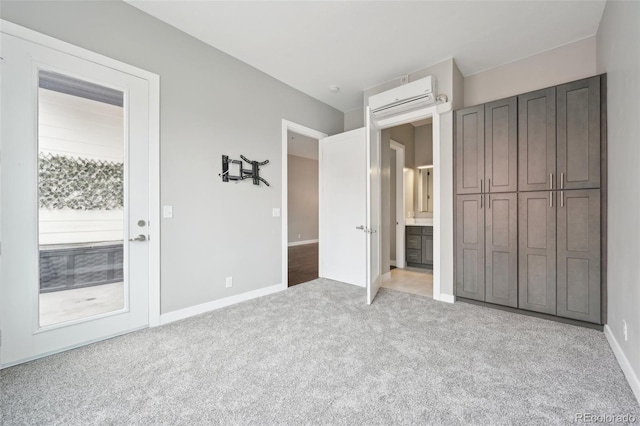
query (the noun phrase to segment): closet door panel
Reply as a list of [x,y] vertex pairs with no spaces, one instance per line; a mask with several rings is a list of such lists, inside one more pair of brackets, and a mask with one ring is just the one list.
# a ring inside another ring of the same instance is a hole
[[558,316],[596,323],[601,323],[601,241],[600,190],[583,190],[561,191],[560,196],[560,204],[558,208],[558,256],[557,272],[558,276],[557,309]]
[[557,163],[558,171],[561,181],[560,188],[569,189],[600,188],[600,145],[601,141],[600,124],[600,76],[558,86],[557,91],[557,144],[558,150]]
[[486,290],[485,299],[488,302],[517,308],[518,302],[517,293],[518,287],[517,264],[518,260],[517,243],[517,213],[517,193],[502,193],[486,195],[485,223],[486,253]]
[[553,189],[557,188],[556,165],[556,88],[549,88],[521,95],[518,99],[518,191],[543,191]]
[[489,103],[485,105],[485,164],[486,192],[517,192],[517,96],[502,100]]
[[477,106],[456,111],[456,190],[457,194],[471,194],[483,192],[485,168],[484,151],[484,105]]
[[556,214],[555,193],[550,191],[542,192],[527,192],[519,193],[518,202],[519,215],[518,219],[519,259],[518,298],[519,302],[518,307],[522,309],[556,315]]
[[485,300],[485,294],[484,251],[485,247],[484,234],[484,208],[483,195],[461,195],[457,197],[456,216],[456,294],[461,297],[483,301]]

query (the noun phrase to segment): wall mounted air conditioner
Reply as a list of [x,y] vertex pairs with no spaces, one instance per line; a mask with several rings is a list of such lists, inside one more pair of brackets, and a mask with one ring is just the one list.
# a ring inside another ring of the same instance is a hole
[[434,77],[429,76],[369,97],[369,106],[374,117],[378,118],[433,104],[435,103],[436,91],[436,82]]

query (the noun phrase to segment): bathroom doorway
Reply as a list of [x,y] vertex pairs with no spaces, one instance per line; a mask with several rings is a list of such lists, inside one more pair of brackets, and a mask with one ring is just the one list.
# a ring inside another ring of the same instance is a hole
[[381,132],[383,170],[388,170],[388,174],[383,171],[383,216],[388,217],[388,225],[383,228],[382,238],[383,246],[383,257],[388,255],[389,263],[383,262],[383,287],[429,297],[433,297],[433,172],[433,131],[431,117],[422,120],[386,129]]

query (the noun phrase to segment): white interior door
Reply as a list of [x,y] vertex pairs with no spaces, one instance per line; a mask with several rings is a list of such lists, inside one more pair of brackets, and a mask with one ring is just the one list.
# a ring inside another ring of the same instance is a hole
[[366,202],[367,220],[367,304],[372,303],[382,283],[381,270],[381,238],[379,230],[381,229],[381,148],[380,133],[376,127],[371,113],[368,106],[366,112],[366,146],[368,171],[367,184],[367,198]]
[[367,279],[367,232],[367,211],[366,206],[367,196],[366,136],[365,129],[361,128],[348,132],[320,139],[320,178],[321,182],[320,195],[320,246],[322,266],[322,277],[364,287]]
[[149,210],[149,81],[96,63],[2,33],[0,43],[2,50],[1,108],[2,112],[0,190],[2,252],[0,256],[0,324],[2,331],[0,366],[7,366],[144,327],[149,322],[149,248],[147,243]]

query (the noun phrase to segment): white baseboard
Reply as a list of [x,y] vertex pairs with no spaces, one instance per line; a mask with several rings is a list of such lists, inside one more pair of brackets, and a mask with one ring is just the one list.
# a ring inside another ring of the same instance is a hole
[[242,302],[275,293],[283,290],[286,288],[281,284],[271,286],[220,299],[167,313],[160,316],[160,324],[162,325],[197,315],[215,310]]
[[301,241],[289,242],[288,245],[289,247],[303,245],[317,243],[320,241],[318,239],[314,239],[312,240],[307,240]]
[[455,296],[446,294],[441,294],[437,296],[435,294],[434,296],[434,300],[442,301],[443,302],[448,303],[452,303],[452,305],[455,301]]
[[640,403],[640,380],[633,369],[630,363],[608,325],[604,325],[604,333],[627,380],[638,402]]

